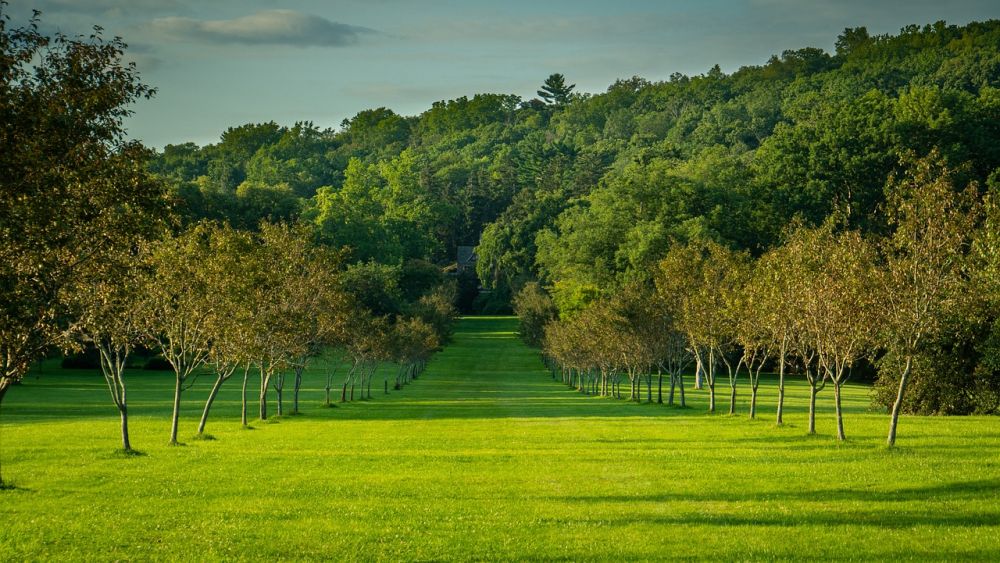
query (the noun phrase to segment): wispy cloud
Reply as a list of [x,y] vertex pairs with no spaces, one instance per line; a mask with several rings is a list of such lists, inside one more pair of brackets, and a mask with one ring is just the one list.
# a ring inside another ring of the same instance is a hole
[[288,10],[264,10],[251,15],[227,20],[202,20],[185,17],[166,17],[154,19],[147,26],[153,32],[169,38],[216,44],[279,45],[302,47],[336,47],[356,44],[363,35],[378,33],[372,29],[335,22],[319,16]]

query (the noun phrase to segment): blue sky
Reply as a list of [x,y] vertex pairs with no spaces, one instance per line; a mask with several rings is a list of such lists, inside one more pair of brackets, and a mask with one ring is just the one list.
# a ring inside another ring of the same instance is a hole
[[583,92],[600,92],[617,79],[639,75],[651,80],[664,80],[672,73],[701,74],[717,63],[728,73],[744,65],[763,64],[772,53],[809,46],[831,50],[837,35],[846,27],[866,26],[871,33],[896,33],[902,26],[944,20],[954,24],[1000,17],[1000,4],[995,0],[831,0],[573,1],[507,0],[503,2],[367,0],[269,2],[254,0],[11,0],[7,9],[16,23],[24,22],[33,7],[42,11],[43,28],[72,34],[88,32],[94,23],[125,39],[145,81],[159,89],[155,99],[138,104],[129,126],[131,135],[154,147],[187,141],[214,143],[227,126],[273,120],[283,124],[309,119],[321,127],[333,127],[363,109],[385,106],[405,115],[420,113],[435,101],[483,92],[511,93],[530,98],[547,75],[560,71]]

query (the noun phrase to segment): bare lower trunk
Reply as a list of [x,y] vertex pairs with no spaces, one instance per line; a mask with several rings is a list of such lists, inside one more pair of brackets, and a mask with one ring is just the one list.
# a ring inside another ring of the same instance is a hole
[[127,453],[132,451],[130,443],[128,425],[128,421],[127,406],[123,404],[119,409],[120,411],[121,424],[122,444],[123,450]]
[[818,392],[817,386],[814,384],[810,386],[810,395],[808,427],[808,434],[816,434],[815,423],[815,418],[816,396]]
[[646,377],[647,381],[647,402],[652,403],[652,374],[648,372]]
[[293,414],[299,414],[299,395],[302,379],[303,367],[296,367],[295,372],[294,386],[293,393]]
[[735,385],[731,385],[731,389],[729,405],[729,414],[734,416],[735,412],[735,406],[737,395],[737,389]]
[[678,373],[677,377],[677,381],[679,390],[680,398],[680,407],[686,407],[685,391],[683,375],[682,373]]
[[221,387],[225,380],[225,379],[219,376],[213,386],[207,399],[197,431],[198,435],[202,435],[206,426],[208,417],[211,407],[214,402]]
[[784,378],[785,366],[784,357],[780,358],[779,371],[778,396],[776,422],[779,426],[783,424],[783,406],[785,393]]
[[842,411],[841,406],[841,382],[834,382],[834,388],[835,408],[837,424],[837,434],[838,440],[843,441],[847,439],[844,432]]
[[893,405],[889,430],[887,441],[887,446],[893,447],[895,443],[898,421],[902,406],[906,387],[912,368],[912,356],[908,356],[906,362],[904,370],[901,377],[896,399]]
[[342,390],[341,403],[346,402],[347,386],[347,385],[346,381],[343,385]]
[[175,387],[172,417],[171,431],[169,444],[176,445],[177,443],[180,404],[182,389],[182,380],[180,376],[176,374],[175,379]]
[[696,357],[695,384],[694,389],[699,390],[703,389],[703,364],[699,353]]
[[268,373],[262,367],[260,374],[261,378],[259,394],[259,410],[260,420],[267,420],[267,395],[270,382],[270,374]]
[[657,403],[662,405],[663,401],[663,378],[662,371],[658,370],[657,374],[658,384],[658,394]]
[[241,406],[241,424],[245,429],[248,425],[248,408],[247,391],[248,385],[249,367],[247,367],[244,372],[242,387]]
[[715,387],[714,382],[709,382],[709,412],[714,413],[716,409],[716,404]]

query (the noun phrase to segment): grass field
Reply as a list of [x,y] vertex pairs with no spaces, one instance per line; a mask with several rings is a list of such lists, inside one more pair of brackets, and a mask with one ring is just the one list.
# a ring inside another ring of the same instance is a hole
[[[473,318],[459,322],[454,343],[436,356],[420,380],[387,396],[379,388],[374,400],[322,409],[322,376],[316,371],[306,381],[301,415],[239,429],[237,382],[225,388],[207,430],[218,439],[168,447],[171,374],[135,372],[129,376],[133,445],[147,455],[118,457],[118,420],[98,374],[50,369],[7,394],[0,423],[0,456],[5,474],[18,488],[0,492],[0,560],[223,559],[559,559],[568,560],[676,558],[718,559],[1000,559],[1000,417],[903,417],[897,449],[883,447],[887,415],[868,412],[868,388],[851,384],[846,391],[846,443],[835,442],[830,389],[822,393],[817,436],[805,434],[806,386],[791,384],[785,426],[774,426],[772,381],[762,390],[759,420],[747,420],[745,403],[739,416],[706,415],[706,392],[690,392],[689,410],[582,396],[547,378],[536,354],[516,340],[514,318]],[[185,394],[181,437],[193,435],[208,380]],[[720,407],[724,412],[728,395],[720,389]]]

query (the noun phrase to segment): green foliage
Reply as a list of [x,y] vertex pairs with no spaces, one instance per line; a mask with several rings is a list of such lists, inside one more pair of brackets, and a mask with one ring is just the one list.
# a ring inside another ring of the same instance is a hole
[[514,313],[518,316],[519,324],[519,333],[522,339],[528,344],[536,347],[541,345],[544,334],[545,325],[557,318],[558,310],[550,297],[537,282],[528,282],[517,294],[514,299]]

